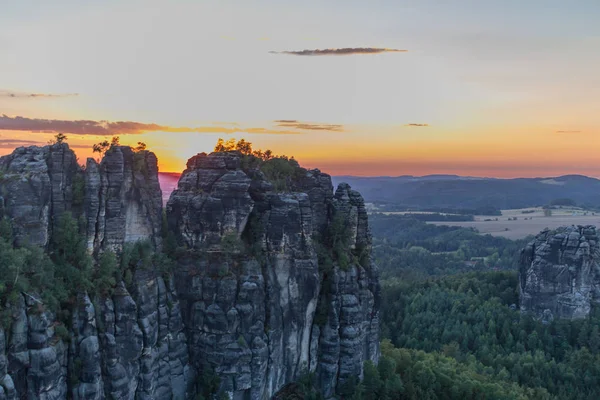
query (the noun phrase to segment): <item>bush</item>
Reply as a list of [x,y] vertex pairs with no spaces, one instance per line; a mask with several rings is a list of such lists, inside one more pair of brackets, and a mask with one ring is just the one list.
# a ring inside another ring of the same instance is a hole
[[222,236],[221,241],[221,248],[224,253],[228,255],[236,254],[243,250],[243,243],[238,237],[236,232],[228,232]]
[[102,295],[109,295],[116,284],[117,259],[115,253],[109,250],[102,253],[99,258],[97,267],[94,274],[94,285],[97,292]]
[[284,156],[273,158],[262,163],[260,170],[264,173],[266,177],[273,185],[275,191],[280,192],[290,191],[292,188],[292,183],[301,176],[305,170],[300,167],[297,161],[292,158],[290,159]]
[[73,193],[72,191],[73,198],[72,203],[74,207],[79,207],[83,206],[85,198],[85,180],[83,174],[78,173],[74,175],[72,183],[72,187]]
[[87,247],[85,236],[79,232],[79,226],[77,221],[69,212],[65,212],[61,216],[54,230],[51,247],[51,256],[56,266],[56,275],[60,279],[70,288],[74,290],[88,290],[92,287],[90,279],[91,275],[92,260],[87,251]]
[[237,151],[242,155],[241,160],[241,167],[243,171],[248,172],[255,170],[259,170],[264,174],[268,181],[272,183],[274,190],[278,192],[286,192],[292,190],[293,182],[303,175],[305,171],[293,157],[289,158],[285,155],[277,156],[273,155],[271,150],[262,151],[262,150],[253,151],[251,143],[242,139],[237,142],[234,138],[227,141],[219,139],[215,147],[214,152],[220,152]]
[[68,329],[62,324],[60,324],[55,326],[55,333],[61,340],[65,342],[69,342],[71,339]]

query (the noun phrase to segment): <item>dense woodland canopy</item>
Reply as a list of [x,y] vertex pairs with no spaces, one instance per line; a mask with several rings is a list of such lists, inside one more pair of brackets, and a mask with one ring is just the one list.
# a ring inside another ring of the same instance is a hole
[[[600,313],[596,310],[588,319],[573,321],[556,320],[547,325],[519,313],[516,272],[483,272],[462,274],[413,282],[394,280],[384,282],[382,336],[390,341],[383,348],[398,347],[388,354],[404,354],[416,370],[399,371],[406,389],[402,398],[429,399],[479,398],[584,399],[600,399]],[[526,397],[511,397],[508,388]],[[463,375],[461,379],[448,379],[448,374],[458,376]],[[483,381],[492,386],[483,390]]]
[[[595,310],[589,318],[576,321],[554,321],[546,325],[518,312],[517,266],[520,250],[528,240],[516,241],[480,234],[472,230],[458,227],[430,225],[407,216],[375,214],[369,217],[374,240],[374,255],[382,272],[382,358],[378,368],[366,365],[363,383],[354,382],[349,398],[366,399],[600,399],[600,310]],[[481,263],[466,267],[464,260],[482,257]]]
[[505,269],[514,269],[517,265],[520,251],[530,239],[525,239],[516,241],[490,235],[482,235],[473,229],[451,226],[439,226],[418,220],[412,216],[373,214],[368,218],[373,236],[373,252],[383,277],[402,277],[408,279],[476,270]]

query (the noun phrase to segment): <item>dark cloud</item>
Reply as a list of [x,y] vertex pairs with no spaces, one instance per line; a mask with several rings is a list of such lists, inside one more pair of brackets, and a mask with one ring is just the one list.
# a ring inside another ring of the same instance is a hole
[[339,56],[350,55],[373,54],[390,53],[403,52],[407,52],[408,50],[381,48],[338,48],[336,49],[321,49],[294,51],[270,51],[271,54],[282,54],[300,56]]
[[304,130],[329,131],[333,131],[338,132],[343,131],[343,125],[337,124],[317,124],[301,122],[296,120],[276,120],[277,126],[282,127]]
[[38,141],[25,140],[17,139],[0,139],[0,148],[4,149],[6,148],[11,149],[23,146],[30,146],[44,144]]
[[80,120],[71,121],[65,120],[34,119],[20,116],[14,117],[10,117],[6,115],[0,115],[0,130],[26,131],[30,132],[47,133],[67,133],[72,134],[106,136],[138,134],[149,132],[159,132],[186,133],[192,132],[199,133],[210,133],[231,134],[240,132],[244,132],[254,134],[300,134],[301,131],[272,129],[259,127],[246,128],[215,126],[187,127],[176,127],[156,124],[127,121],[110,122],[106,121]]
[[580,133],[583,131],[575,130],[558,130],[560,131],[556,131],[556,133]]
[[80,95],[77,93],[58,94],[38,93],[15,92],[4,90],[0,90],[0,97],[9,98],[55,98],[74,97]]
[[410,123],[405,125],[405,126],[414,127],[428,127],[429,125],[430,124],[422,123]]

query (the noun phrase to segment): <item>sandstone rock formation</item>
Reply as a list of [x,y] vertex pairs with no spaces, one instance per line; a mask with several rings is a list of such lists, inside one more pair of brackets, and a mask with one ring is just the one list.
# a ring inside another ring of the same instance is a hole
[[[319,385],[327,397],[334,395],[337,386],[351,376],[361,376],[364,360],[378,360],[378,304],[379,292],[377,272],[370,259],[370,236],[363,198],[347,185],[340,185],[334,196],[330,177],[317,170],[304,171],[289,183],[290,191],[277,192],[261,172],[243,170],[238,152],[224,153],[200,154],[190,160],[167,206],[168,223],[182,242],[194,252],[182,260],[176,272],[176,284],[180,297],[188,331],[192,364],[199,370],[212,366],[223,379],[222,388],[234,398],[261,399],[272,395],[285,384],[310,371],[318,375]],[[348,239],[341,250],[349,260],[343,268],[336,262],[325,272],[318,253],[326,250],[321,247],[335,221],[339,221],[339,228]],[[314,320],[319,309],[323,317],[320,321]]]
[[0,157],[0,217],[5,215],[12,220],[14,234],[16,243],[20,245],[27,243],[42,246],[47,246],[52,232],[52,227],[61,213],[65,211],[70,211],[73,205],[73,180],[80,171],[75,155],[69,148],[67,144],[56,144],[51,146],[18,148],[11,155]]
[[528,312],[546,321],[556,318],[572,319],[585,317],[589,314],[591,305],[600,301],[600,245],[598,233],[594,226],[572,226],[552,230],[544,230],[522,251],[519,274],[520,308],[522,312]]
[[100,164],[90,158],[84,171],[77,163],[76,156],[66,143],[42,147],[22,147],[15,150],[11,155],[0,157],[0,218],[4,216],[11,218],[16,244],[21,245],[26,243],[42,246],[49,244],[53,226],[65,211],[84,215],[87,223],[88,250],[96,252],[101,249],[120,250],[124,243],[147,239],[159,242],[162,219],[162,205],[156,156],[150,151],[133,152],[131,148],[124,146],[115,146],[108,151]]
[[87,160],[86,173],[86,187],[85,210],[87,225],[88,248],[96,252],[100,249],[120,250],[123,244],[145,239],[152,240],[156,246],[160,240],[160,234],[162,219],[162,196],[158,179],[157,159],[154,153],[147,151],[133,152],[131,148],[123,146],[117,146],[107,151],[100,165],[92,158]]
[[[191,159],[167,205],[167,223],[179,246],[174,271],[167,276],[154,268],[135,268],[132,280],[118,282],[111,295],[79,294],[70,313],[67,339],[56,331],[58,317],[43,308],[36,293],[21,294],[14,303],[2,305],[13,310],[9,328],[0,330],[0,400],[21,398],[38,399],[192,399],[202,391],[202,375],[211,372],[220,378],[219,392],[233,399],[266,399],[307,372],[313,372],[325,397],[330,399],[348,378],[362,375],[363,362],[379,358],[379,286],[377,269],[371,260],[371,240],[363,198],[344,183],[334,193],[330,177],[317,170],[296,169],[280,191],[261,171],[247,167],[238,152],[199,154]],[[67,210],[83,221],[89,252],[96,256],[107,250],[122,251],[124,244],[148,239],[158,251],[161,247],[162,205],[156,158],[152,152],[133,152],[129,147],[113,147],[99,164],[89,158],[85,170],[78,166],[74,155],[66,144],[24,148],[0,159],[0,216],[11,219],[17,244],[50,245],[54,222]]]

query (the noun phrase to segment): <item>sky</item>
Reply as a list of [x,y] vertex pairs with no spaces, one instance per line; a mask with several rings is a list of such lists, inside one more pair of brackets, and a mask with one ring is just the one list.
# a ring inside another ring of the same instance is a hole
[[3,0],[0,16],[0,155],[10,153],[15,147],[47,143],[55,133],[63,132],[81,160],[92,155],[91,145],[119,134],[122,144],[146,143],[158,156],[161,172],[182,171],[188,158],[198,153],[211,151],[218,137],[249,140],[255,147],[294,157],[304,166],[337,175],[388,176],[443,173],[476,176],[524,177],[578,174],[600,177],[600,2],[596,0],[460,0],[449,2],[426,0],[331,0],[327,1],[251,0],[116,0],[94,1],[70,0]]

